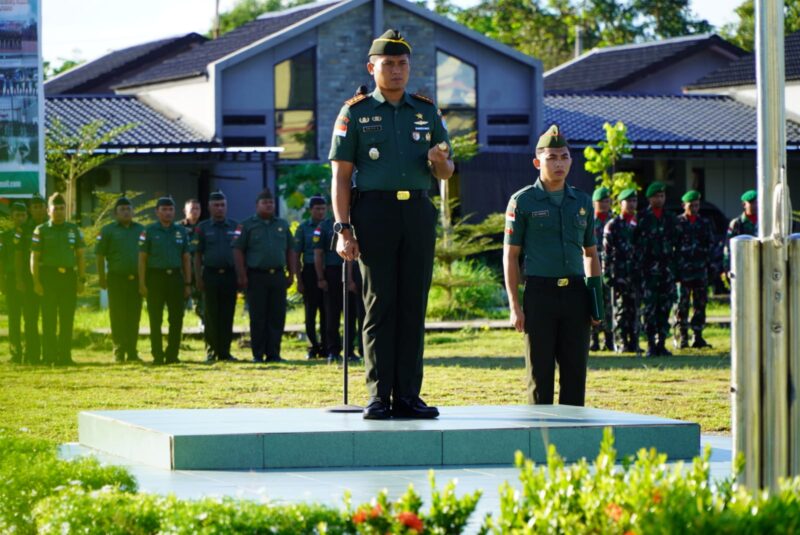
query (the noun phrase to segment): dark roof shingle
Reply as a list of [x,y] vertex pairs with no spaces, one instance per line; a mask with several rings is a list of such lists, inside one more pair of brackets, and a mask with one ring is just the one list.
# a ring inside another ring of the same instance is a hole
[[[757,138],[757,120],[755,108],[726,96],[692,95],[651,95],[608,93],[549,93],[544,96],[544,112],[545,124],[559,123],[569,141],[577,145],[595,144],[604,137],[603,123],[621,121],[627,126],[629,139],[633,145],[745,145],[749,149],[755,146]],[[800,124],[787,120],[786,136],[787,144],[800,146]]]
[[181,36],[167,38],[138,45],[112,52],[92,61],[73,68],[45,82],[45,93],[49,96],[58,94],[96,92],[93,88],[105,84],[112,84],[127,76],[134,74],[136,69],[146,67],[148,63],[159,63],[171,55],[181,53],[190,47],[206,41],[206,38],[196,33],[191,33]]
[[167,117],[132,96],[58,96],[45,98],[45,116],[47,128],[51,128],[56,119],[60,120],[68,132],[76,132],[84,125],[98,119],[105,121],[101,132],[106,132],[116,127],[134,123],[135,127],[123,133],[107,146],[116,148],[131,147],[141,148],[148,147],[184,147],[213,146],[217,144],[184,123]]
[[545,73],[544,84],[546,91],[601,91],[618,90],[640,77],[671,64],[690,55],[713,46],[720,47],[737,56],[743,55],[745,52],[716,35],[705,34],[671,39],[650,43],[606,47],[595,49],[572,61],[568,62]]
[[206,73],[207,65],[232,53],[314,15],[337,4],[338,2],[323,1],[323,2],[302,6],[249,22],[221,36],[217,39],[208,41],[198,47],[169,59],[142,72],[118,84],[120,88],[161,82],[199,76]]
[[[734,61],[729,65],[719,69],[703,77],[694,84],[690,85],[686,89],[700,89],[735,86],[740,85],[752,85],[756,84],[755,59],[755,54],[751,53]],[[785,80],[800,80],[800,30],[786,37],[784,43],[785,69]]]

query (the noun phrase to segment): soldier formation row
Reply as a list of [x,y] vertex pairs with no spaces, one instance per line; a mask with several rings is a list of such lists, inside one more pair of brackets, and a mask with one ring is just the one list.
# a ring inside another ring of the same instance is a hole
[[[330,250],[334,223],[326,218],[327,206],[324,197],[311,198],[311,219],[300,225],[293,237],[288,222],[275,216],[275,202],[267,189],[257,197],[255,215],[239,224],[228,218],[225,195],[218,191],[209,196],[210,219],[199,223],[200,207],[196,200],[187,200],[184,221],[175,222],[175,203],[169,196],[158,199],[155,212],[158,221],[146,227],[134,221],[132,203],[122,196],[114,205],[115,221],[102,228],[95,247],[100,288],[107,289],[115,361],[139,361],[137,342],[143,299],[147,298],[152,358],[156,364],[177,362],[186,303],[193,301],[204,325],[207,361],[235,360],[230,351],[237,291],[245,291],[249,312],[253,362],[280,361],[281,339],[285,324],[287,290],[296,275],[306,306],[309,345],[308,358],[326,357],[330,363],[339,360],[344,349],[348,358],[357,360],[353,345],[356,320],[363,318],[358,268],[348,264],[348,295],[353,313],[347,326],[351,347],[343,348],[339,328],[344,296],[341,257]],[[37,195],[27,207],[19,201],[12,205],[13,226],[0,237],[1,281],[8,305],[10,350],[13,363],[71,365],[72,332],[77,295],[85,284],[84,238],[78,226],[66,221],[64,197],[55,193],[47,204]],[[169,325],[166,348],[162,343],[161,328],[165,306]],[[317,336],[315,322],[318,311],[323,335]],[[42,317],[41,344],[38,329],[39,313]]]

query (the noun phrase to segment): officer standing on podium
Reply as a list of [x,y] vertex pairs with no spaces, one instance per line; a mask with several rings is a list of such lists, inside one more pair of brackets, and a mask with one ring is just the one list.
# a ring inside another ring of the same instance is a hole
[[[428,196],[433,177],[446,181],[453,173],[448,134],[440,112],[429,98],[405,92],[410,70],[411,46],[396,30],[389,30],[374,41],[368,53],[367,69],[377,88],[369,95],[360,94],[346,102],[335,122],[329,158],[332,162],[332,200],[335,217],[334,231],[338,233],[337,252],[347,260],[359,259],[364,281],[363,295],[366,311],[364,334],[366,378],[370,399],[363,415],[365,419],[384,419],[389,417],[436,418],[439,410],[425,404],[420,397],[423,375],[424,324],[428,293],[432,275],[437,213]],[[351,192],[353,173],[356,168],[355,191]]]

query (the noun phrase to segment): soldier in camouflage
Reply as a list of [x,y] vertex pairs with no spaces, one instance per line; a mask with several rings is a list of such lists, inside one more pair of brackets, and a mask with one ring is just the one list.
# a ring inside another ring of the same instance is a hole
[[758,236],[757,192],[754,190],[749,190],[742,195],[741,199],[743,206],[743,213],[729,222],[725,243],[724,268],[726,273],[730,270],[730,240],[734,237],[742,235]]
[[634,234],[634,245],[637,252],[640,266],[644,323],[648,341],[648,348],[646,356],[672,356],[664,345],[669,335],[669,315],[675,300],[675,280],[674,249],[676,229],[676,216],[664,209],[666,185],[660,182],[653,182],[645,191],[650,205],[641,213]]
[[[696,348],[711,347],[702,337],[702,332],[705,325],[705,311],[708,298],[709,274],[712,270],[714,238],[710,221],[699,215],[701,193],[691,189],[682,198],[684,213],[677,217],[676,249],[676,262],[678,286],[678,304],[675,316],[676,337],[675,346],[683,349],[689,347],[688,330],[690,325],[694,336],[692,347]],[[689,317],[690,304],[694,310],[690,322]]]
[[[611,191],[605,187],[600,187],[595,190],[592,197],[595,215],[594,226],[595,240],[597,244],[599,258],[602,270],[604,265],[603,238],[603,230],[606,224],[610,219],[612,214],[610,210],[611,202]],[[611,288],[607,285],[603,285],[603,294],[604,307],[607,312],[604,321],[592,327],[591,351],[600,351],[600,332],[604,332],[604,350],[614,351],[614,339],[612,329],[611,298]]]
[[639,327],[638,323],[640,285],[637,259],[634,247],[634,233],[637,226],[636,211],[638,202],[635,188],[628,188],[619,193],[618,199],[621,205],[621,214],[613,218],[605,227],[603,234],[603,267],[606,284],[611,290],[613,301],[613,315],[614,345],[617,352],[639,352]]

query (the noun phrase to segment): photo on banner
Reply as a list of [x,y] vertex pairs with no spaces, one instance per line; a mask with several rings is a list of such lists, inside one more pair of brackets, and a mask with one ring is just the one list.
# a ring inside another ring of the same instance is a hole
[[42,93],[42,72],[40,32],[40,0],[0,0],[0,198],[29,197],[35,193],[44,191],[44,99]]

